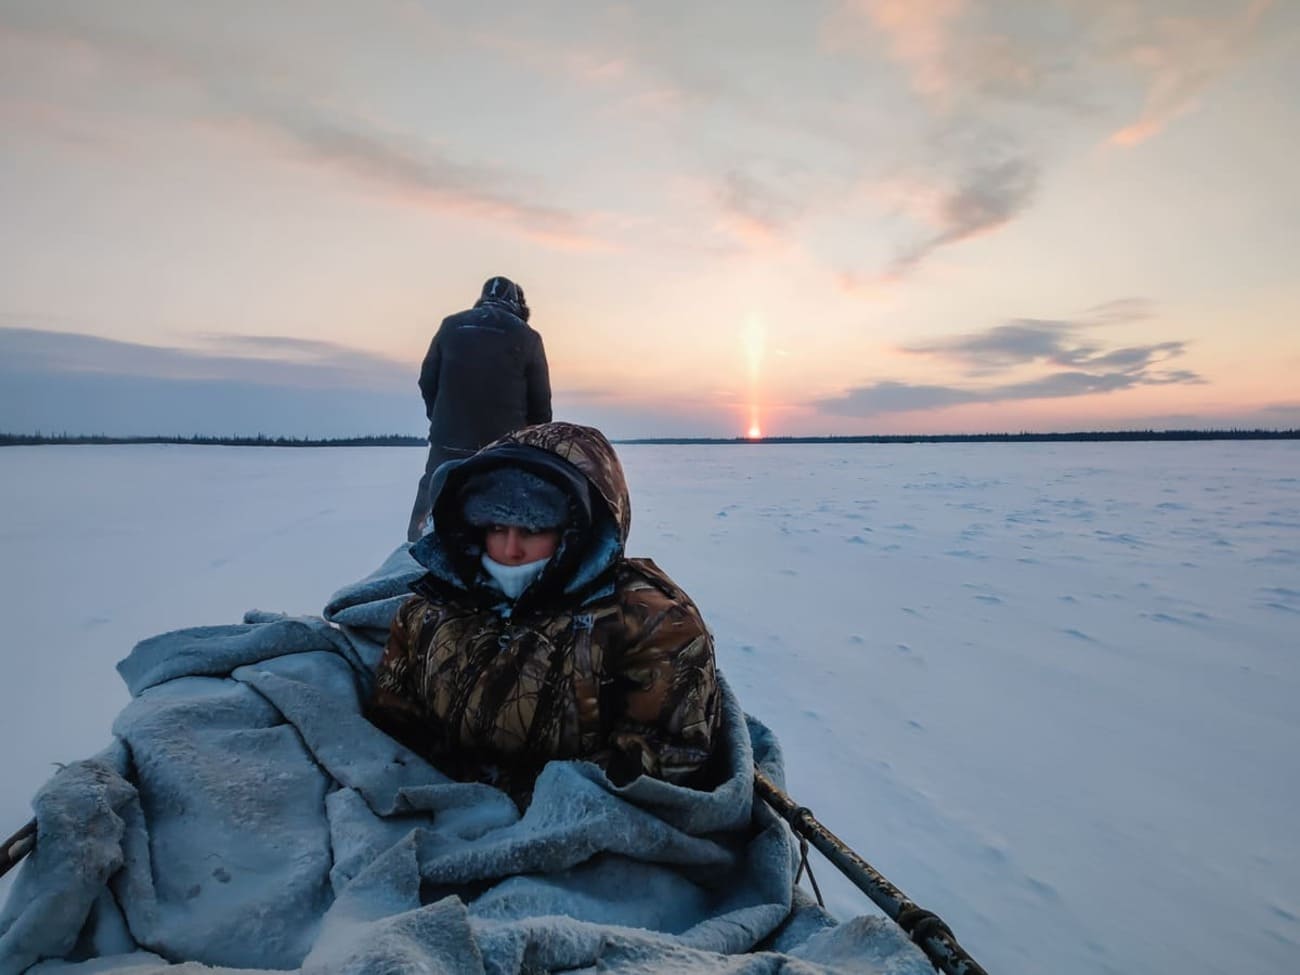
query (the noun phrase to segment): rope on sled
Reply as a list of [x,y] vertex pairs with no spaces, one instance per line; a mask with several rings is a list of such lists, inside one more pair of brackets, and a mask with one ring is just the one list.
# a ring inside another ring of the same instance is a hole
[[815,818],[806,807],[800,806],[755,766],[754,773],[756,795],[763,800],[780,816],[787,821],[800,840],[806,862],[806,842],[811,842],[824,856],[893,920],[925,954],[935,969],[948,975],[987,975],[986,971],[961,946],[947,924],[937,915],[920,907]]
[[[825,907],[825,903],[808,859],[809,844],[805,836],[799,835],[800,853],[800,861],[798,870],[793,882],[797,885],[805,872],[806,872],[816,897],[817,902],[820,907]],[[800,811],[809,812],[801,807]]]

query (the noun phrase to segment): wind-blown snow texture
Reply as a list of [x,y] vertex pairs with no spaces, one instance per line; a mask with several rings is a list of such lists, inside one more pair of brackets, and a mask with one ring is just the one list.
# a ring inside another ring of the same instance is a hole
[[[761,715],[783,741],[790,791],[920,903],[939,912],[991,972],[1290,972],[1300,938],[1300,837],[1297,833],[1300,664],[1300,443],[1267,443],[709,447],[620,446],[634,500],[632,553],[652,556],[697,598],[718,639],[720,660],[747,711]],[[58,762],[97,752],[126,696],[111,667],[137,640],[169,628],[232,621],[251,605],[309,615],[340,582],[368,571],[394,544],[420,464],[414,450],[284,450],[170,447],[0,449],[0,608],[9,624],[0,651],[1,832],[14,830],[31,815],[28,801]],[[861,913],[866,901],[824,865],[817,874],[841,917]]]

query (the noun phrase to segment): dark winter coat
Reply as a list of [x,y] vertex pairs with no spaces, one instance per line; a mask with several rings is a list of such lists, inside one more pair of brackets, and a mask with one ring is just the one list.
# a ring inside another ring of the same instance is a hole
[[[537,772],[550,759],[584,758],[603,766],[617,782],[645,774],[678,783],[697,783],[711,753],[721,714],[712,639],[693,601],[650,560],[626,558],[622,552],[630,524],[629,494],[621,467],[610,443],[596,430],[566,423],[551,423],[514,432],[462,463],[440,468],[434,486],[434,531],[417,542],[411,554],[429,570],[394,619],[370,711],[372,720],[454,777],[490,779],[517,796],[526,795]],[[481,533],[462,522],[458,494],[468,477],[502,465],[523,467],[563,487],[570,495],[571,519],[547,568],[512,607],[489,584],[479,564]]]
[[464,457],[511,430],[551,420],[551,393],[548,366],[541,336],[505,301],[481,300],[474,308],[446,317],[432,340],[421,369],[419,384],[430,423],[429,442],[439,461]]

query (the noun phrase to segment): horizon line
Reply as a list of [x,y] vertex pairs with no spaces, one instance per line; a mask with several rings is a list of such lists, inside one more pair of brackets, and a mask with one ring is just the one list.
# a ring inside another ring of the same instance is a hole
[[[623,445],[757,445],[895,443],[1024,442],[1113,442],[1215,440],[1265,440],[1300,439],[1300,428],[1231,428],[1134,429],[1107,431],[1000,432],[924,434],[864,434],[746,437],[645,437],[611,438],[611,443]],[[138,435],[116,436],[100,434],[17,434],[0,432],[0,446],[176,444],[181,445],[286,446],[427,446],[428,438],[409,434],[386,434],[343,437],[300,437],[259,433],[254,435]]]

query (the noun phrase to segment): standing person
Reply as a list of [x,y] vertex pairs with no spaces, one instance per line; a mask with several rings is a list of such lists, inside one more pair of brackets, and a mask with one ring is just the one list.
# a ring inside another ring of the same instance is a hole
[[395,616],[367,712],[373,722],[453,778],[491,782],[525,806],[540,768],[549,760],[584,759],[599,765],[616,785],[643,775],[687,786],[703,786],[722,711],[712,638],[693,600],[651,561],[623,554],[630,523],[630,501],[622,467],[609,440],[593,428],[557,421],[516,431],[461,462],[442,466],[433,480],[434,527],[412,547],[412,556],[427,569]]
[[468,457],[484,445],[519,427],[551,421],[552,416],[549,371],[541,336],[527,324],[530,314],[522,287],[504,276],[488,278],[474,307],[443,319],[420,368],[419,385],[430,422],[428,456],[408,525],[408,542],[420,538],[431,510],[429,487],[433,471],[444,461]]

